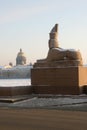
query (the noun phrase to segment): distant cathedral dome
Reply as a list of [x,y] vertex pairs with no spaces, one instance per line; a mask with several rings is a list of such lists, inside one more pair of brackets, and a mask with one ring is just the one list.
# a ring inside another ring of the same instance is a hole
[[17,55],[16,61],[16,65],[25,65],[26,63],[26,57],[24,53],[24,51],[23,53],[21,48],[20,51]]

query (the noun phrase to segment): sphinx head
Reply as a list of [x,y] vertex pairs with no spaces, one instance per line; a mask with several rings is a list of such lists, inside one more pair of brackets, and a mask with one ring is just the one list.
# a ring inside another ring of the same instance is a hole
[[58,33],[58,24],[55,24],[55,25],[52,29],[49,35],[50,39],[49,37],[49,49],[56,48],[58,48],[58,39],[57,41]]

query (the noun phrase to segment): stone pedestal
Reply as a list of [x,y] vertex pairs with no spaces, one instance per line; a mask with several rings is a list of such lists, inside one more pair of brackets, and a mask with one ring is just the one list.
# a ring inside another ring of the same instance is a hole
[[69,94],[75,95],[83,93],[83,86],[86,86],[87,84],[87,67],[78,66],[76,67],[72,67],[56,68],[33,68],[31,71],[31,84],[33,88],[34,93],[39,94],[64,94],[71,95]]

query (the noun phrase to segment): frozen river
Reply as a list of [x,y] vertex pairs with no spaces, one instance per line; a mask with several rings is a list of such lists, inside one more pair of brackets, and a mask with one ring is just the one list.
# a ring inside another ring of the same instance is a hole
[[0,87],[8,87],[12,86],[10,87],[19,86],[26,86],[31,85],[31,80],[29,79],[0,79]]

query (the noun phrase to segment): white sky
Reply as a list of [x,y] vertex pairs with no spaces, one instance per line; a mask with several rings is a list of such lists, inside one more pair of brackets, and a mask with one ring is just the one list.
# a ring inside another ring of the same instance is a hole
[[60,47],[65,48],[79,49],[81,51],[84,63],[87,63],[87,12],[87,0],[0,0],[0,65],[8,65],[10,61],[11,62],[15,65],[15,60],[18,53],[21,47],[24,52],[25,52],[27,59],[27,63],[34,62],[38,59],[42,59],[46,57],[47,56],[48,48],[49,33],[53,26],[57,23],[59,24],[59,43]]

